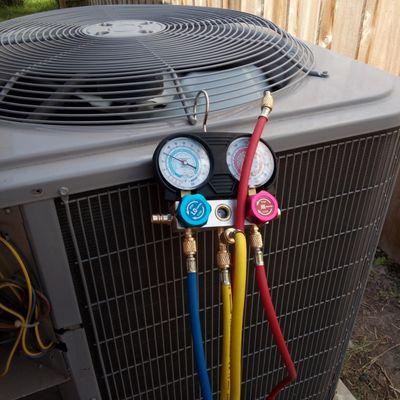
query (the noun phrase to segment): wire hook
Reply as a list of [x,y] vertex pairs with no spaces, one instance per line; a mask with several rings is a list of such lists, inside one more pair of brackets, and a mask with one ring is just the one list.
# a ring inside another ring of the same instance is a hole
[[198,100],[202,94],[205,98],[205,103],[206,101],[205,107],[205,111],[203,121],[203,131],[207,133],[207,122],[208,116],[210,109],[210,99],[208,94],[207,91],[202,89],[203,90],[198,91],[198,92],[195,98],[193,108],[193,118],[196,122],[197,120],[197,110]]

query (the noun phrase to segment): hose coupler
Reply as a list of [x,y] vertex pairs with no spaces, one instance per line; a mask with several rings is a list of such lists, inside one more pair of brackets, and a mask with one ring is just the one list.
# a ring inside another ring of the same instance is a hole
[[224,244],[220,244],[220,247],[217,253],[216,258],[216,262],[218,267],[222,270],[227,269],[230,267],[231,261],[230,254]]
[[216,256],[216,261],[217,265],[221,270],[225,270],[229,268],[231,263],[231,259],[227,244],[229,243],[227,240],[226,231],[221,228],[219,229],[218,230],[218,250]]
[[273,105],[274,103],[272,95],[270,91],[265,91],[262,100],[260,117],[261,116],[268,118],[269,115],[273,108]]
[[173,220],[173,218],[172,214],[153,214],[151,217],[151,223],[156,224],[171,224]]
[[220,280],[223,285],[231,285],[230,278],[230,274],[229,270],[231,263],[231,256],[228,250],[228,243],[225,229],[221,228],[218,231],[218,250],[216,256],[216,263],[220,270]]
[[197,247],[195,238],[192,236],[192,232],[191,229],[186,229],[185,232],[185,236],[183,242],[183,252],[186,257],[186,261],[187,271],[190,272],[196,272],[197,270],[197,265],[195,256],[197,252]]
[[263,248],[263,239],[258,227],[256,225],[252,225],[251,227],[250,238],[250,247],[254,252],[255,265],[264,265]]

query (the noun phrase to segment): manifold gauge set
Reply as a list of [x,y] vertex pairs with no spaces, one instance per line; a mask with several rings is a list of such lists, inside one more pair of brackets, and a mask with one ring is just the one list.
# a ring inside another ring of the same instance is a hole
[[[201,134],[181,134],[168,136],[159,144],[154,154],[153,161],[155,171],[159,181],[165,189],[165,199],[173,203],[172,213],[164,216],[154,216],[153,222],[173,222],[176,228],[182,230],[186,228],[202,228],[233,227],[236,208],[236,194],[242,168],[251,135],[234,135],[230,133],[219,133],[210,132]],[[260,189],[253,202],[252,211],[246,220],[246,224],[253,222],[265,223],[275,218],[279,212],[278,205],[273,195],[266,191],[273,181],[276,173],[276,158],[274,152],[266,142],[261,140],[258,144],[255,156],[252,165],[249,183],[249,187],[253,189]]]
[[[270,295],[264,264],[263,240],[259,227],[279,217],[280,213],[277,200],[267,189],[274,182],[277,166],[276,157],[271,147],[261,137],[273,104],[272,95],[267,91],[262,98],[261,111],[252,134],[236,134],[224,132],[207,132],[205,123],[209,106],[207,102],[205,120],[203,124],[204,132],[176,134],[165,137],[158,145],[153,156],[154,171],[164,190],[164,198],[169,207],[169,213],[152,215],[152,223],[170,224],[176,229],[184,233],[182,244],[187,270],[187,296],[190,326],[192,334],[195,362],[203,400],[212,400],[217,392],[222,400],[241,400],[241,390],[243,319],[246,295],[247,259],[246,231],[250,236],[249,244],[253,255],[261,302],[281,356],[288,371],[288,376],[276,385],[267,398],[273,400],[285,386],[296,379],[297,374],[278,322]],[[216,247],[216,263],[220,273],[223,336],[222,341],[220,389],[212,388],[208,372],[202,336],[199,308],[195,232],[204,229],[216,229],[218,240]],[[209,102],[209,98],[205,91],[201,91]]]

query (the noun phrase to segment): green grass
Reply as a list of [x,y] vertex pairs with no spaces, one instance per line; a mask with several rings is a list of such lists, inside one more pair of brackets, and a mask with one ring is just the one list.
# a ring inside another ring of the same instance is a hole
[[53,9],[58,8],[58,2],[55,0],[24,0],[23,4],[19,6],[15,5],[16,6],[8,6],[0,5],[0,22],[5,20],[22,16],[38,12],[47,11]]

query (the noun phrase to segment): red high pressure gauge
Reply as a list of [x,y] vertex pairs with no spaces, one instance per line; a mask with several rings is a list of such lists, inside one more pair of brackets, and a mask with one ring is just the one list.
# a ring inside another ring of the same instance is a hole
[[[249,180],[249,187],[253,188],[267,185],[274,179],[276,168],[276,163],[274,153],[266,143],[260,140],[253,162]],[[226,162],[230,172],[235,179],[239,181],[242,167],[250,139],[248,136],[242,136],[232,141],[229,146],[226,155]]]

